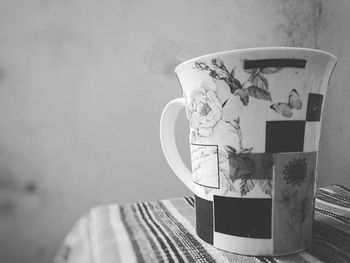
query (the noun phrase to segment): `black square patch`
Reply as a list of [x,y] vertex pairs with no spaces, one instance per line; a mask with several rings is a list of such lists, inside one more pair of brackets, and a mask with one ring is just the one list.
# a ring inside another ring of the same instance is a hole
[[253,238],[260,238],[267,239],[271,238],[272,219],[272,199],[250,198],[239,198],[220,196],[214,196],[214,207],[215,227],[215,231],[224,234],[242,237]]
[[307,112],[306,117],[306,121],[320,121],[322,108],[323,96],[322,94],[309,93],[308,99]]
[[305,121],[266,121],[266,141],[265,152],[271,153],[290,152],[303,152],[304,141],[305,125]]
[[196,220],[196,231],[198,236],[203,240],[210,244],[213,244],[213,202],[201,198],[195,195]]

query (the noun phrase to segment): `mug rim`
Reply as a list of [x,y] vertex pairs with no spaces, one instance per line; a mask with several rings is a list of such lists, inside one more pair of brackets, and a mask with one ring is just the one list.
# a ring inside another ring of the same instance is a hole
[[316,53],[326,55],[333,59],[336,63],[337,61],[337,57],[331,53],[329,52],[318,49],[309,48],[297,47],[287,47],[279,46],[277,47],[259,47],[251,48],[235,49],[211,53],[204,55],[198,56],[191,59],[189,59],[177,65],[174,70],[175,74],[177,74],[180,68],[181,68],[187,64],[192,62],[198,60],[214,56],[222,56],[224,55],[251,51],[271,51],[275,50],[278,51],[282,50],[287,51],[307,51]]

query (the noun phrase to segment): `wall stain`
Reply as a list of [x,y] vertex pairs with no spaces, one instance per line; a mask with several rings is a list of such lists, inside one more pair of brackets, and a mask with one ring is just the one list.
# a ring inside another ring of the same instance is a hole
[[47,253],[47,249],[48,248],[44,247],[41,246],[37,248],[36,251],[36,256],[38,259],[42,259],[42,258],[46,257]]
[[35,180],[25,179],[20,179],[20,175],[16,174],[16,170],[12,166],[14,162],[8,161],[9,156],[6,156],[6,153],[0,151],[0,218],[12,218],[16,217],[19,204],[26,203],[32,205],[37,205],[39,200],[45,200],[42,195],[37,183]]
[[14,191],[18,189],[19,189],[19,187],[18,183],[15,179],[14,177],[14,173],[12,171],[9,167],[7,167],[5,163],[0,163],[0,192],[3,190],[9,190]]
[[37,190],[37,185],[33,182],[28,182],[25,187],[24,190],[26,193],[31,194],[35,193]]
[[0,203],[0,216],[11,216],[15,214],[16,207],[15,202],[15,201],[10,198],[6,198],[5,200],[1,200]]
[[154,42],[152,47],[146,51],[141,59],[142,62],[144,62],[151,73],[162,74],[169,76],[174,76],[174,70],[177,65],[181,63],[179,59],[177,58],[181,52],[185,44],[183,43],[173,41],[165,39],[159,39]]
[[319,27],[319,23],[322,12],[322,6],[319,0],[301,0],[297,1],[282,1],[281,4],[280,11],[283,17],[285,17],[286,21],[285,23],[279,25],[276,29],[283,31],[287,36],[289,43],[289,45],[299,47],[309,47],[316,48],[318,45],[317,40]]
[[[13,171],[6,162],[0,159],[0,216],[3,217],[11,217],[15,216],[16,208],[16,192],[19,188],[19,184],[17,180],[16,181],[14,173]],[[0,153],[1,156],[3,154],[1,153]]]
[[314,14],[313,29],[315,41],[315,48],[318,49],[320,48],[319,41],[318,42],[320,28],[322,15],[323,15],[323,9],[322,2],[319,0],[315,0],[314,7]]

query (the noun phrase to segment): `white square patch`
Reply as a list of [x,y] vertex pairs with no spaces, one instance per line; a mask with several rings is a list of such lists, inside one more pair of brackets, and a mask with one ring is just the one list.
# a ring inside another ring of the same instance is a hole
[[304,152],[309,152],[318,151],[320,135],[321,122],[306,122],[305,125],[304,145]]

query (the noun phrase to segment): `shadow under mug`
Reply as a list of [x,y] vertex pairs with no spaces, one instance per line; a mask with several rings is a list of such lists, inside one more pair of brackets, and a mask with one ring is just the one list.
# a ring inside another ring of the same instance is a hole
[[[283,47],[234,50],[207,55],[189,60],[177,66],[175,70],[182,88],[183,98],[177,98],[168,103],[163,111],[160,124],[160,136],[163,152],[172,170],[195,195],[196,219],[196,232],[201,239],[220,249],[246,255],[282,255],[294,253],[305,249],[311,244],[318,148],[321,124],[321,115],[329,80],[336,63],[336,57],[329,53],[311,49]],[[192,172],[187,168],[180,156],[175,143],[175,122],[178,114],[185,106],[190,129],[189,135],[191,152]]]

